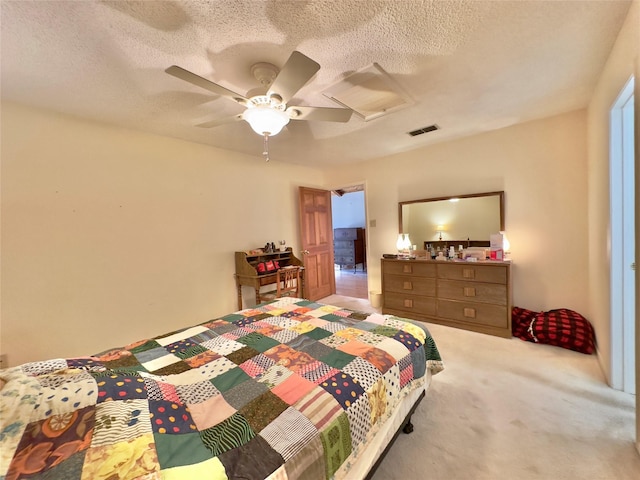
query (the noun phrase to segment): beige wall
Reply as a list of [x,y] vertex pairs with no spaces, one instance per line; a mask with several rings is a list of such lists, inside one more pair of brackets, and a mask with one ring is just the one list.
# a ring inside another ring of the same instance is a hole
[[575,309],[586,316],[590,315],[587,291],[587,250],[586,111],[578,111],[546,119],[527,123],[352,166],[327,171],[327,179],[333,189],[365,179],[368,222],[375,220],[376,226],[368,228],[368,268],[370,289],[380,289],[380,258],[382,253],[394,253],[398,230],[398,202],[414,199],[504,190],[506,231],[510,240],[513,262],[514,305],[536,310],[544,310],[563,307]]
[[39,359],[96,353],[132,341],[200,322],[236,310],[233,251],[258,247],[282,238],[297,249],[298,237],[297,185],[317,186],[324,174],[317,170],[231,153],[201,145],[106,126],[8,104],[2,104],[2,287],[0,349],[11,365]]

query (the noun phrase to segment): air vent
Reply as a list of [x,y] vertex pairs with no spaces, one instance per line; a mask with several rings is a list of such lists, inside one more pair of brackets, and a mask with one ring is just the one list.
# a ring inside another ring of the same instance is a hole
[[433,131],[438,130],[439,128],[436,124],[421,128],[407,133],[411,136],[415,136],[419,135]]

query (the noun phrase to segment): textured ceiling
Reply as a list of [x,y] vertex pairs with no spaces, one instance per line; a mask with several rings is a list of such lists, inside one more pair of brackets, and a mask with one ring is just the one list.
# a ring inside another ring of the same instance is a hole
[[[281,67],[294,49],[300,51],[322,65],[319,72],[288,104],[338,107],[321,93],[348,75],[375,62],[387,71],[415,103],[411,106],[367,122],[354,115],[348,123],[293,121],[270,142],[271,160],[317,166],[365,160],[585,107],[629,8],[631,1],[560,1],[410,0],[258,1],[224,0],[214,1],[1,1],[1,98],[77,116],[255,155],[261,162],[262,140],[244,121],[204,130],[193,125],[242,112],[243,107],[165,74],[166,67],[176,64],[242,94],[257,86],[249,68],[256,62],[269,62]],[[407,132],[436,123],[440,130],[411,138]]]

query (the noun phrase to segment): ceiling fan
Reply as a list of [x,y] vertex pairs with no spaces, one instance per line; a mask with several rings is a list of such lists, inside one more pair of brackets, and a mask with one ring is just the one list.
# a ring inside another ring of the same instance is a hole
[[174,64],[165,70],[168,74],[219,95],[230,99],[246,107],[245,111],[240,114],[199,124],[197,126],[207,128],[241,120],[247,121],[253,130],[264,138],[264,149],[263,154],[268,162],[268,138],[278,134],[290,120],[348,122],[352,113],[351,109],[303,106],[287,106],[287,102],[313,77],[320,68],[319,64],[298,51],[293,51],[281,70],[269,63],[262,62],[254,64],[251,68],[251,73],[260,83],[260,87],[250,90],[246,95],[241,95]]

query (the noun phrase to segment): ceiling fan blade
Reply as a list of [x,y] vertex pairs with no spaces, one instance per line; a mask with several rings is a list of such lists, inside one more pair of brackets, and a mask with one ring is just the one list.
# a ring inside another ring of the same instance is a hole
[[173,65],[165,70],[165,72],[175,77],[205,89],[215,94],[229,98],[243,105],[249,101],[245,97],[224,87],[180,67],[175,65]]
[[295,106],[290,106],[286,111],[292,120],[328,121],[333,122],[348,122],[352,114],[352,110],[348,109],[319,107]]
[[201,123],[196,125],[197,127],[206,128],[210,128],[234,122],[243,120],[243,114],[238,114],[233,116],[227,117],[220,119],[216,119]]
[[315,74],[320,69],[320,65],[316,62],[298,51],[294,51],[285,64],[270,87],[267,95],[276,94],[281,97],[283,103],[287,103]]

